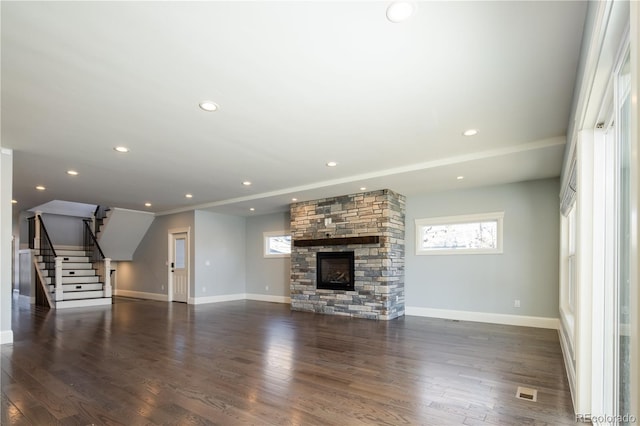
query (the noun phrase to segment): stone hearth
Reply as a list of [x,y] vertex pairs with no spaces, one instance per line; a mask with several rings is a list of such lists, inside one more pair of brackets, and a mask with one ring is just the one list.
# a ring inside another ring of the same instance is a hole
[[[381,190],[369,192],[291,204],[291,232],[293,242],[291,256],[291,310],[374,319],[388,320],[404,315],[405,307],[404,282],[405,226],[405,197],[390,190]],[[316,253],[353,251],[355,256],[354,268],[355,282],[355,291],[323,289],[316,289]]]

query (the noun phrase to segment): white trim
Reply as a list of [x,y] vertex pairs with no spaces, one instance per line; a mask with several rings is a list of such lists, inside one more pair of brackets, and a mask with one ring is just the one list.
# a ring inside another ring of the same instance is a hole
[[155,217],[155,213],[146,211],[137,210],[122,208],[115,207],[110,209],[115,211],[115,210],[119,211],[128,212],[139,213],[148,215],[153,216]]
[[269,302],[276,303],[291,304],[291,298],[287,296],[268,295],[260,294],[245,294],[246,300],[251,300]]
[[[464,255],[487,254],[503,254],[503,233],[504,211],[499,212],[494,212],[473,214],[425,218],[415,219],[415,255]],[[433,249],[426,249],[421,246],[422,236],[422,228],[431,225],[453,225],[484,222],[493,222],[497,222],[496,248],[490,248],[486,249],[480,248],[475,248],[441,249],[437,248]]]
[[525,316],[505,314],[482,312],[463,311],[442,309],[419,307],[413,307],[407,306],[405,310],[405,315],[437,318],[488,323],[520,326],[551,329],[559,329],[559,318]]
[[213,296],[202,297],[188,298],[188,304],[196,305],[203,304],[225,302],[231,301],[246,300],[247,295],[243,293],[238,294],[234,294]]
[[162,301],[168,302],[168,298],[166,294],[162,294],[146,292],[128,290],[120,289],[114,289],[114,296],[120,296],[151,300]]
[[574,364],[572,359],[575,359],[575,354],[572,347],[570,347],[570,341],[567,337],[566,328],[565,330],[562,323],[558,330],[560,344],[563,355],[563,359],[567,375],[573,406],[574,408],[576,405],[576,374]]
[[283,231],[273,231],[263,232],[263,258],[286,258],[290,257],[290,253],[286,253],[278,254],[269,253],[269,241],[271,237],[285,236],[289,236],[292,242],[291,232],[282,230]]
[[13,334],[12,330],[8,330],[4,331],[0,331],[0,344],[12,344],[13,342]]
[[56,306],[56,309],[60,309],[77,308],[84,307],[107,306],[112,306],[112,298],[97,298],[95,299],[87,299],[69,300],[59,301],[55,302]]

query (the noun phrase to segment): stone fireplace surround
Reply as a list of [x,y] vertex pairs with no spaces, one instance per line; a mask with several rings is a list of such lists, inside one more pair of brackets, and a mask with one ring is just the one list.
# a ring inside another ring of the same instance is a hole
[[[291,205],[291,230],[292,240],[290,293],[291,291],[291,310],[373,319],[388,320],[404,315],[405,307],[404,282],[405,226],[405,197],[390,190],[386,189],[369,192],[295,203]],[[316,289],[316,252],[336,252],[353,251],[355,255],[354,273],[355,277],[355,291]]]

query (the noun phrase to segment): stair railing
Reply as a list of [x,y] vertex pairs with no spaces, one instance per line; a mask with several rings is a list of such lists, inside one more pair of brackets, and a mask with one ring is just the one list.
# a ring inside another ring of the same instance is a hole
[[98,235],[100,228],[104,222],[104,220],[107,216],[107,212],[110,211],[108,207],[97,205],[92,218],[92,225],[93,225],[91,229],[94,235]]
[[112,292],[110,276],[111,274],[111,258],[106,258],[91,228],[92,219],[83,219],[84,225],[84,251],[89,258],[100,280],[103,284],[104,297],[112,297]]
[[[32,220],[34,221],[34,233],[37,238],[34,238],[34,244],[39,254],[42,258],[42,262],[47,273],[47,277],[51,277],[51,284],[55,289],[55,301],[63,300],[62,273],[62,257],[58,257],[47,230],[41,215],[37,214]],[[47,292],[46,283],[42,283]],[[31,233],[31,224],[30,231]]]

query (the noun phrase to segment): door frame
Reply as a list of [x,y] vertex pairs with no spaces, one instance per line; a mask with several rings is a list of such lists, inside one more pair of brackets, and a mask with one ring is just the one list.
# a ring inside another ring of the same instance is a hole
[[186,233],[186,260],[185,264],[187,271],[187,298],[186,302],[187,304],[191,303],[190,299],[191,275],[191,255],[192,257],[190,242],[190,227],[182,227],[178,228],[170,228],[168,231],[168,259],[166,263],[168,280],[167,281],[167,300],[172,303],[173,299],[173,275],[171,265],[174,247],[173,241],[175,234],[182,234]]

